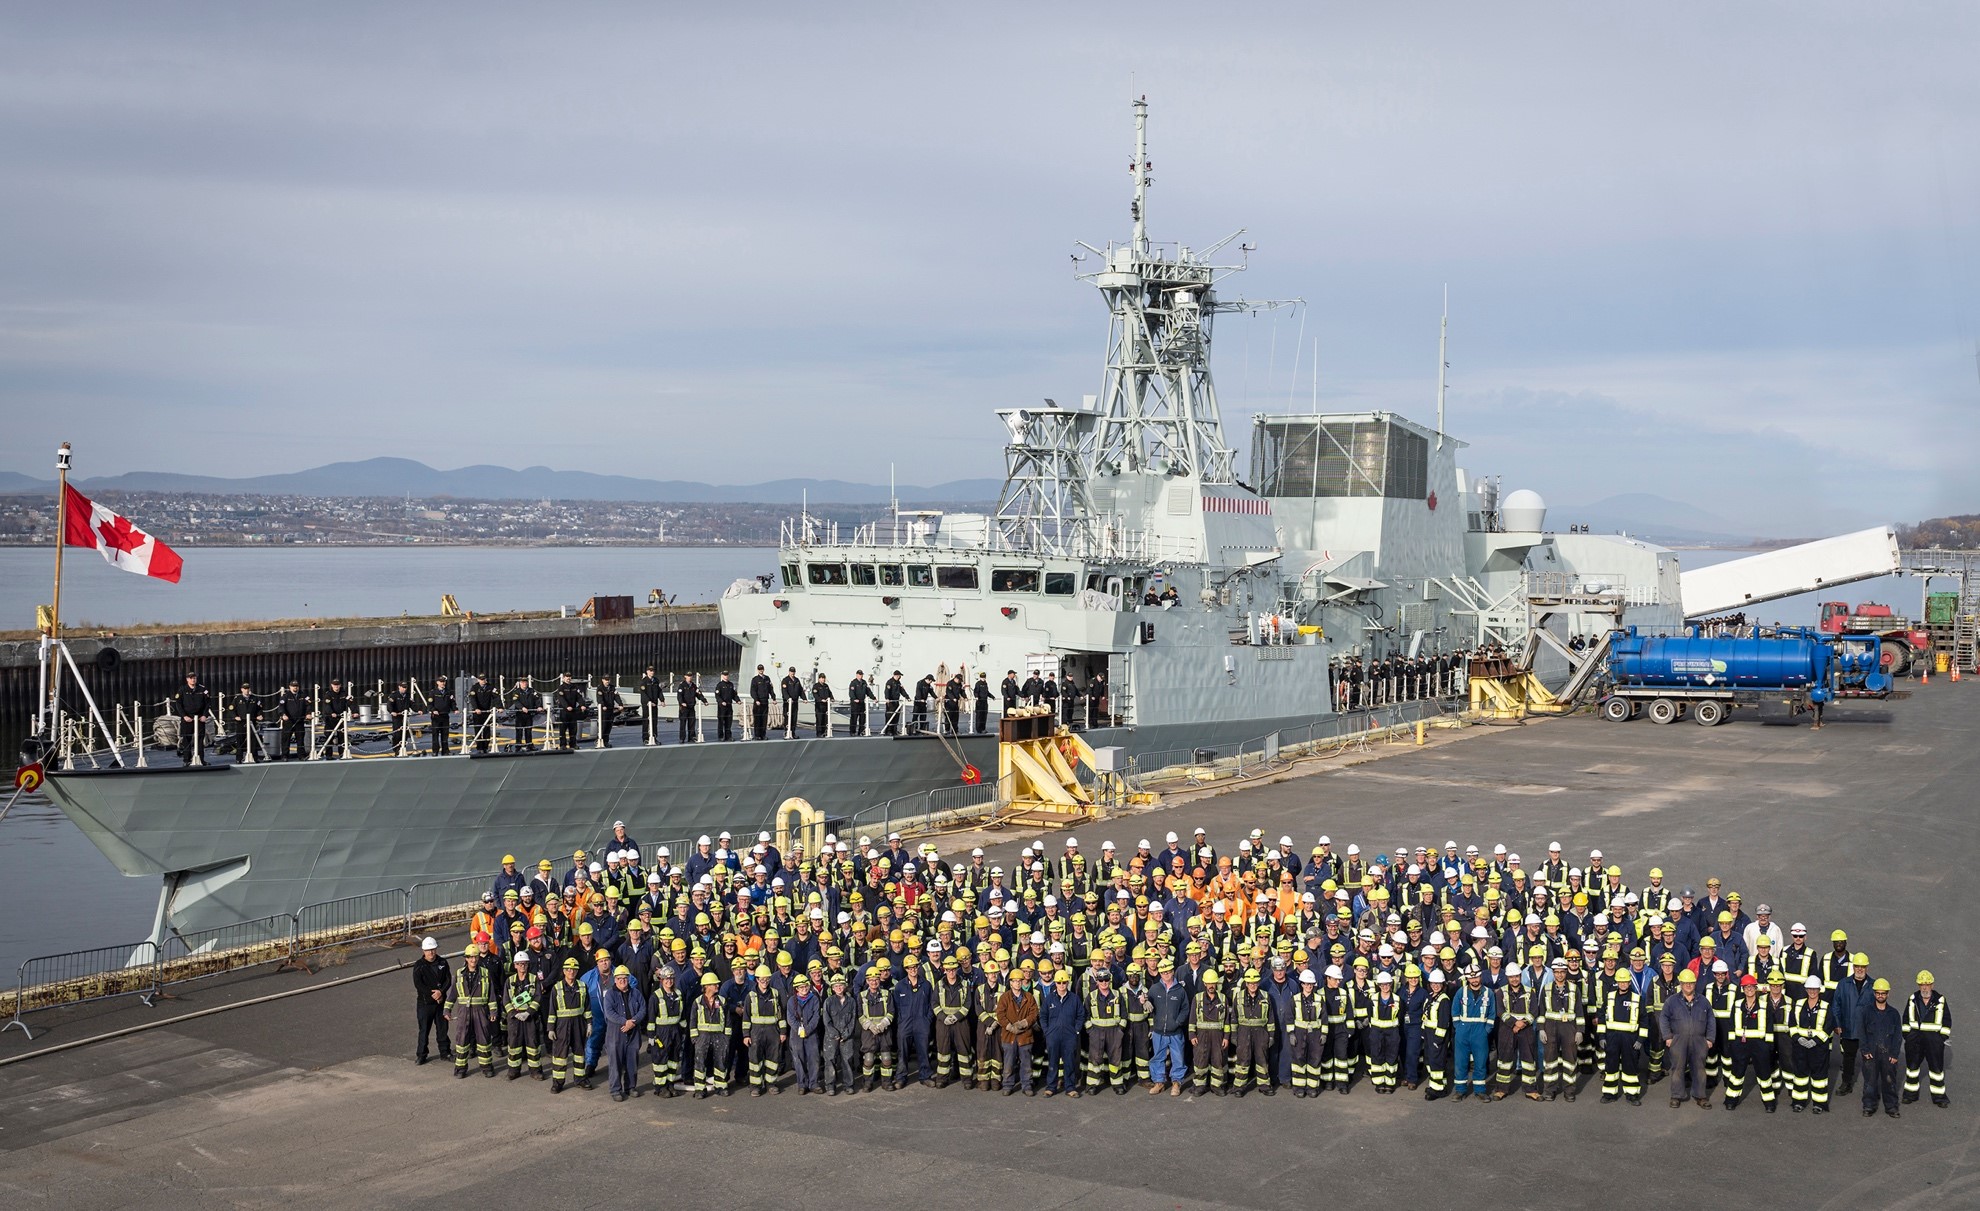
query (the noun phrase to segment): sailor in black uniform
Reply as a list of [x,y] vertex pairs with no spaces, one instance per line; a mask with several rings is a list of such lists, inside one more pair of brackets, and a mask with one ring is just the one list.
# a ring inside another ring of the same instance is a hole
[[499,698],[495,689],[489,685],[486,674],[475,674],[475,684],[468,690],[469,726],[475,752],[489,753],[493,734],[495,713],[499,704]]
[[731,741],[735,739],[734,732],[735,705],[739,700],[738,688],[725,670],[721,675],[715,691],[715,699],[717,710],[717,741]]
[[1094,674],[1086,689],[1087,701],[1087,721],[1089,729],[1108,725],[1106,707],[1107,685],[1104,669]]
[[871,687],[864,677],[863,670],[857,670],[849,683],[847,692],[849,736],[865,736],[868,731],[869,702],[874,698]]
[[573,681],[569,673],[560,673],[553,697],[557,726],[557,744],[562,751],[574,751],[577,747],[586,698],[583,686]]
[[1007,674],[1000,686],[1002,701],[1002,713],[1008,715],[1019,703],[1022,692],[1021,685],[1015,675],[1015,670],[1007,670]]
[[676,690],[679,739],[682,744],[699,742],[701,738],[697,716],[697,704],[705,704],[708,700],[706,694],[700,690],[692,673],[684,674]]
[[322,710],[325,735],[323,754],[326,759],[336,759],[344,755],[347,741],[347,726],[352,707],[352,698],[340,678],[333,677],[323,699]]
[[979,735],[987,731],[989,705],[992,696],[986,673],[980,672],[973,687],[974,710],[973,731]]
[[600,675],[595,695],[598,712],[598,725],[601,747],[611,747],[611,734],[617,714],[622,707],[621,695],[611,675]]
[[935,697],[934,677],[931,672],[916,682],[913,695],[913,718],[911,728],[913,734],[923,734],[927,731],[931,700]]
[[1055,717],[1058,712],[1060,692],[1056,671],[1048,673],[1042,688],[1042,703]]
[[961,672],[952,675],[944,685],[942,693],[942,711],[944,727],[947,733],[951,735],[959,734],[959,727],[961,704],[966,694],[966,690]]
[[435,677],[433,689],[428,699],[429,721],[429,752],[434,755],[448,755],[452,752],[451,718],[458,705],[445,676]]
[[518,750],[526,752],[535,750],[535,728],[537,713],[542,707],[542,696],[532,685],[530,675],[524,674],[510,691],[510,704],[514,712],[515,743]]
[[666,694],[665,682],[657,676],[654,666],[648,665],[640,683],[640,695],[642,730],[642,742],[647,745],[656,745],[660,744],[658,724]]
[[813,703],[815,736],[823,738],[830,736],[830,704],[833,700],[834,694],[824,673],[819,672],[810,695]]
[[396,756],[407,756],[411,750],[408,723],[413,704],[407,681],[401,679],[395,683],[395,687],[387,694],[385,704],[387,714],[392,753]]
[[885,733],[891,736],[900,735],[902,703],[906,696],[906,692],[901,680],[902,674],[900,670],[895,670],[884,686],[885,710]]
[[752,707],[750,739],[761,740],[767,738],[769,707],[773,690],[773,684],[763,665],[759,664],[750,684],[750,695]]
[[230,721],[237,760],[247,760],[256,755],[252,750],[261,749],[258,758],[265,758],[266,754],[259,741],[259,722],[262,716],[262,708],[249,683],[243,682],[227,713]]
[[1070,671],[1061,684],[1062,717],[1065,727],[1072,728],[1077,725],[1079,714],[1079,702],[1083,694]]
[[1021,688],[1021,694],[1028,705],[1036,706],[1041,704],[1044,696],[1044,682],[1034,671],[1026,679]]
[[310,697],[302,692],[299,679],[292,678],[280,698],[277,709],[280,728],[278,760],[305,759],[309,756],[305,729],[314,710]]
[[780,689],[785,719],[786,737],[792,739],[796,738],[796,721],[798,713],[798,704],[806,698],[806,691],[795,666],[790,666],[780,685]]

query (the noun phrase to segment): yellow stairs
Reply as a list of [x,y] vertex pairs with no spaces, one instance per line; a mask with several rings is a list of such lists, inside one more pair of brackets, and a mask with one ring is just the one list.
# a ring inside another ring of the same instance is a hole
[[1021,707],[1005,715],[1000,725],[998,768],[1000,802],[993,822],[1038,827],[1064,828],[1095,817],[1102,797],[1122,803],[1152,801],[1152,797],[1131,795],[1117,774],[1099,774],[1095,786],[1082,785],[1077,773],[1079,764],[1097,771],[1098,765],[1094,751],[1077,733],[1058,725],[1050,707]]

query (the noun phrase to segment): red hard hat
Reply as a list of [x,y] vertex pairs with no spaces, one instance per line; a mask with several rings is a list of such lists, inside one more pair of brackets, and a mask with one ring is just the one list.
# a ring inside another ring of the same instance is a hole
[[1741,977],[1740,984],[1741,988],[1758,986],[1759,981],[1753,974],[1747,974]]

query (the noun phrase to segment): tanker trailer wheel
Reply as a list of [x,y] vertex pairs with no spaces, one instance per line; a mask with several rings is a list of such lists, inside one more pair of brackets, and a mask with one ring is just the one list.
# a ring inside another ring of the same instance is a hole
[[1913,653],[1909,644],[1898,642],[1887,642],[1882,645],[1882,650],[1880,663],[1885,671],[1894,679],[1904,677],[1911,671]]
[[1726,708],[1721,702],[1707,699],[1693,703],[1692,714],[1694,722],[1701,726],[1715,726],[1723,722],[1726,716]]
[[1663,697],[1651,702],[1647,708],[1649,720],[1658,724],[1672,724],[1679,718],[1680,708],[1677,702]]
[[1613,696],[1604,700],[1601,706],[1601,714],[1604,719],[1613,722],[1628,722],[1634,717],[1634,708],[1630,700]]

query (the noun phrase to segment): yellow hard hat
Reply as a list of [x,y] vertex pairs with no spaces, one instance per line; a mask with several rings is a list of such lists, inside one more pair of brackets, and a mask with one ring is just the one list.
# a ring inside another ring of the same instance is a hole
[[1213,969],[1205,972],[1203,976],[1203,983],[1207,985],[1218,983],[1220,978],[1217,971]]
[[614,968],[612,973],[614,978],[630,976],[630,971],[625,965],[619,965]]
[[478,944],[470,943],[464,947],[463,954],[466,957],[475,957],[480,955],[480,948]]
[[1619,866],[1612,865],[1607,868],[1605,874],[1611,877],[1620,877],[1621,873]]
[[1882,991],[1886,992],[1890,991],[1890,985],[1887,979],[1880,977],[1874,981],[1872,987],[1874,991]]
[[562,965],[564,970],[569,971],[575,971],[579,970],[581,965],[577,959],[573,958],[567,958]]
[[715,972],[706,972],[701,976],[700,983],[701,987],[719,987],[721,981]]
[[1686,969],[1677,976],[1678,982],[1682,984],[1687,983],[1695,983],[1697,979],[1696,973],[1690,969]]
[[1836,942],[1841,941],[1846,942],[1848,938],[1847,932],[1841,929],[1835,929],[1831,935],[1831,941]]
[[1855,966],[1869,966],[1869,960],[1866,952],[1859,952],[1851,953],[1850,959],[1850,963]]
[[512,854],[505,854],[502,859],[502,864],[513,864],[517,861],[516,856]]
[[1930,985],[1934,984],[1934,978],[1932,973],[1928,970],[1920,970],[1917,976],[1916,982],[1921,985]]
[[752,974],[757,978],[764,979],[770,978],[772,974],[771,968],[765,964],[759,964],[754,970]]
[[1630,985],[1632,978],[1631,973],[1626,971],[1618,970],[1615,974],[1616,982],[1619,987]]
[[1785,985],[1785,980],[1784,972],[1777,968],[1770,972],[1767,981],[1768,985]]
[[1648,873],[1649,877],[1655,879],[1659,879],[1663,877],[1663,871],[1658,867],[1652,867]]

